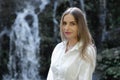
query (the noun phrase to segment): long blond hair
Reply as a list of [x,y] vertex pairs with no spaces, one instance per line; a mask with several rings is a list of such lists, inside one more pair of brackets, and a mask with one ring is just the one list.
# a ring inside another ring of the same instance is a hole
[[93,62],[90,56],[86,54],[87,48],[90,44],[93,44],[93,40],[90,33],[88,28],[87,23],[85,16],[85,15],[80,9],[76,7],[71,7],[73,8],[68,8],[63,14],[61,18],[60,26],[60,30],[61,38],[63,41],[66,40],[65,36],[62,30],[62,26],[64,17],[65,15],[69,14],[73,15],[78,25],[78,41],[82,41],[83,43],[82,47],[80,49],[81,53],[80,51],[81,55],[81,56],[84,60],[89,61],[92,63],[93,63]]

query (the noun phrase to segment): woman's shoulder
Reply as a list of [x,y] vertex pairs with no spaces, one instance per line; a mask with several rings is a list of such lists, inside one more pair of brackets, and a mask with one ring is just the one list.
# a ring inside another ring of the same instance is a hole
[[63,41],[59,43],[54,47],[57,48],[61,48],[65,46],[66,42],[64,41]]
[[53,51],[53,53],[57,51],[58,53],[59,50],[64,48],[65,44],[64,42],[59,42],[61,43],[58,43],[55,47]]
[[62,50],[64,46],[64,42],[61,42],[57,44],[54,49],[52,53],[52,59],[55,59],[53,58],[59,55],[59,51],[61,51]]
[[92,50],[96,51],[96,46],[93,44],[89,44],[87,48],[87,49],[91,51]]
[[88,55],[95,56],[96,56],[96,51],[97,53],[96,46],[94,44],[90,44],[89,46],[88,44],[87,51]]

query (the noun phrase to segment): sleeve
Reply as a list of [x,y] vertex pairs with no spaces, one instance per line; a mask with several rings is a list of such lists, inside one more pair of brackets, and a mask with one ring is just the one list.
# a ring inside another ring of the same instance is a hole
[[[53,73],[51,69],[51,65],[50,64],[49,72],[48,70],[47,80],[54,80],[53,77]],[[57,44],[52,53],[51,59],[51,63],[52,63],[53,59],[54,61],[55,54],[57,50],[58,46],[58,44]]]
[[84,66],[83,65],[82,69],[79,74],[79,80],[92,80],[92,70],[89,64],[85,63],[83,64]]
[[49,68],[48,77],[47,75],[47,80],[53,80],[53,74],[51,70],[51,68]]
[[88,54],[91,59],[92,63],[84,61],[82,61],[82,66],[81,64],[79,75],[79,79],[77,80],[92,80],[93,73],[95,68],[96,62],[96,51],[94,47],[93,46],[88,49]]

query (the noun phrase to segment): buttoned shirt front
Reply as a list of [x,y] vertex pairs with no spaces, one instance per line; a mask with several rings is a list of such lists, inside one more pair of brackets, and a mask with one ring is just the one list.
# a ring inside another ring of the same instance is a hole
[[92,76],[95,66],[96,54],[94,49],[91,45],[88,49],[88,54],[92,57],[94,65],[92,67],[91,64],[87,62],[80,57],[80,47],[82,47],[82,42],[78,42],[74,47],[66,52],[65,53],[66,49],[66,46],[67,42],[65,41],[66,42],[62,42],[57,45],[53,51],[51,59],[51,63],[47,78],[47,80],[92,80]]

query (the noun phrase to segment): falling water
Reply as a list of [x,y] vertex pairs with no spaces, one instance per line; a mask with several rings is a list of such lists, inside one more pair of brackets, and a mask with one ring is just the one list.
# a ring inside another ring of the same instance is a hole
[[70,7],[73,7],[73,0],[69,0]]
[[[46,6],[49,2],[49,0],[31,0],[27,2],[23,1],[21,1],[21,3],[25,3],[27,6],[23,11],[19,12],[16,13],[17,16],[13,25],[12,26],[11,31],[8,31],[7,33],[10,39],[10,43],[9,57],[9,61],[7,65],[8,67],[9,73],[4,75],[3,76],[3,80],[41,80],[41,78],[39,74],[40,65],[39,64],[40,57],[39,56],[40,39],[39,35],[38,20],[38,14],[34,12],[37,5],[33,7],[32,2],[34,1],[35,3],[39,2],[41,2],[37,4],[40,4],[39,8],[41,13],[45,8]],[[4,34],[6,34],[6,28],[4,32],[3,30],[0,34],[2,36]]]
[[24,9],[24,12],[21,12],[17,13],[17,17],[15,21],[15,22],[12,27],[12,31],[10,35],[10,48],[9,57],[9,61],[8,65],[9,73],[8,75],[4,75],[3,78],[3,80],[40,80],[38,69],[40,66],[38,62],[39,60],[38,56],[39,50],[40,39],[38,29],[39,31],[38,26],[38,18],[36,14],[35,15],[34,10],[30,9]]
[[[53,13],[53,17],[54,29],[54,34],[55,32],[54,36],[54,40],[58,39],[57,37],[59,35],[55,33],[59,32],[58,31],[58,22],[56,18],[56,12],[58,4],[58,1],[56,0],[54,3]],[[59,40],[57,40],[57,41],[58,41]]]
[[38,7],[41,9],[41,13],[43,11],[45,7],[50,1],[48,0],[41,0],[41,5]]
[[81,8],[85,13],[85,9],[84,0],[80,0],[80,6]]

